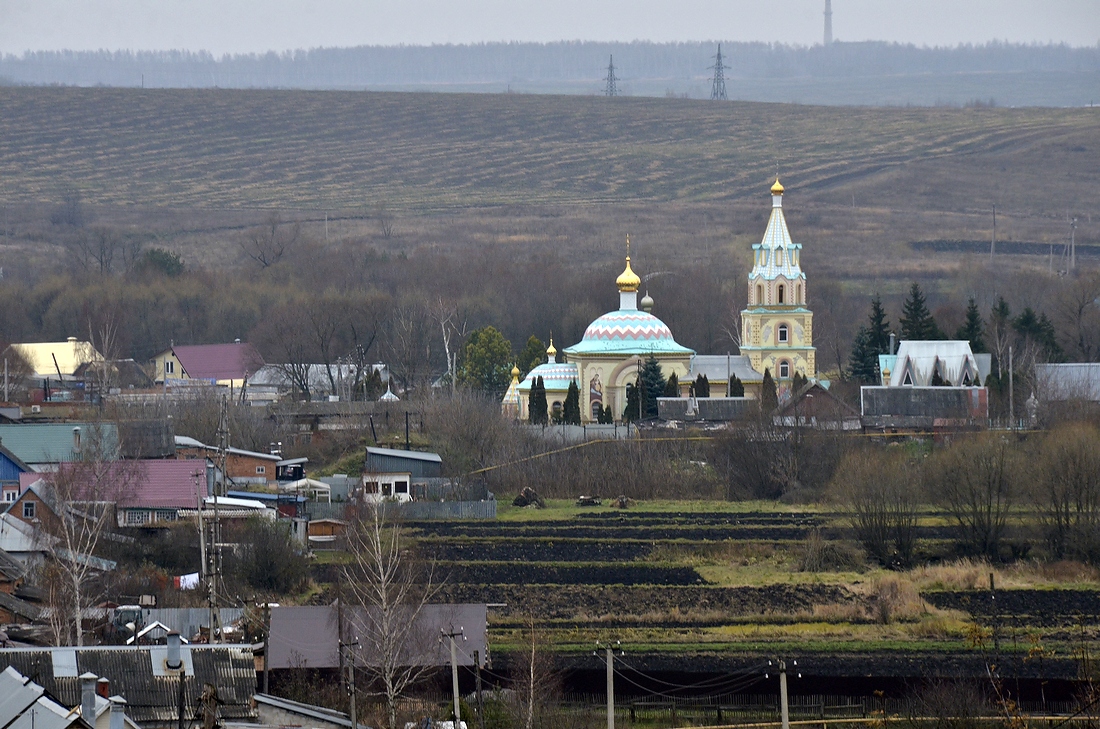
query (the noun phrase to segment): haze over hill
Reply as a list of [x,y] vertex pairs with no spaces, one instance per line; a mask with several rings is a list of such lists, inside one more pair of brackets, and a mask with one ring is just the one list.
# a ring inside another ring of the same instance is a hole
[[[577,42],[327,48],[274,53],[215,56],[205,52],[169,51],[43,51],[0,56],[0,77],[10,83],[90,86],[351,89],[549,93],[591,95],[604,93],[608,59],[614,57],[619,90],[625,95],[710,98],[717,42],[635,43]],[[880,42],[804,46],[724,41],[722,47],[727,93],[729,99],[819,104],[908,105],[1086,106],[1100,100],[1100,48],[997,43],[935,48]]]

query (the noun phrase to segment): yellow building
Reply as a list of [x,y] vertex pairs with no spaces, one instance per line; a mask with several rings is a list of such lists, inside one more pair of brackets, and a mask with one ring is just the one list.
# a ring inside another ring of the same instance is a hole
[[792,241],[782,210],[783,187],[777,178],[771,189],[772,199],[771,217],[761,243],[753,246],[754,260],[752,269],[748,276],[748,306],[742,313],[741,354],[748,356],[754,370],[762,373],[768,368],[774,378],[780,381],[790,379],[797,373],[813,378],[816,374],[816,352],[813,346],[812,313],[807,306],[806,277],[800,266],[801,245]]
[[37,378],[56,378],[65,379],[71,377],[80,366],[86,363],[96,363],[103,362],[104,358],[89,341],[78,341],[75,337],[69,337],[65,342],[17,343],[10,345],[12,350],[19,354],[30,366]]

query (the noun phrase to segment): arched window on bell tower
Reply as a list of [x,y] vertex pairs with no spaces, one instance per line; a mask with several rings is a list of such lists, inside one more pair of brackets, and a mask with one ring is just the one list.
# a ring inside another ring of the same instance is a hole
[[789,329],[787,324],[780,324],[777,329],[777,341],[780,343],[785,344],[789,342]]
[[802,285],[798,284],[796,288],[796,298],[795,303],[801,304],[805,304],[802,293]]
[[785,289],[784,285],[780,284],[777,288],[777,304],[785,304]]
[[779,363],[779,375],[780,379],[788,379],[790,376],[790,363],[784,360]]
[[763,305],[764,301],[763,285],[759,284],[756,287],[756,299],[755,304],[759,306],[759,305]]

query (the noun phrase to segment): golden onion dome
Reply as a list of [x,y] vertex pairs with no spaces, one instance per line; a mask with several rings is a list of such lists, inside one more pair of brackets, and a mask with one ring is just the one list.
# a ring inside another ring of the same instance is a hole
[[513,379],[513,382],[517,382],[521,372],[517,365],[514,365],[511,371],[511,375]]
[[770,190],[772,195],[782,195],[784,192],[784,188],[781,184],[777,175],[775,183],[771,186]]
[[630,257],[626,256],[626,266],[624,270],[616,279],[616,284],[620,292],[637,292],[641,283],[640,277],[632,270],[630,263]]
[[549,346],[546,351],[547,356],[552,360],[555,356],[556,358],[557,351],[553,343],[553,339],[551,335],[550,342]]

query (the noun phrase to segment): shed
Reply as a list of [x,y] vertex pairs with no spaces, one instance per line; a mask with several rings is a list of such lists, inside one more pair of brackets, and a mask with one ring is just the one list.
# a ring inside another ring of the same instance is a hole
[[364,473],[409,473],[413,479],[442,477],[442,459],[437,453],[400,450],[376,447],[367,447]]

